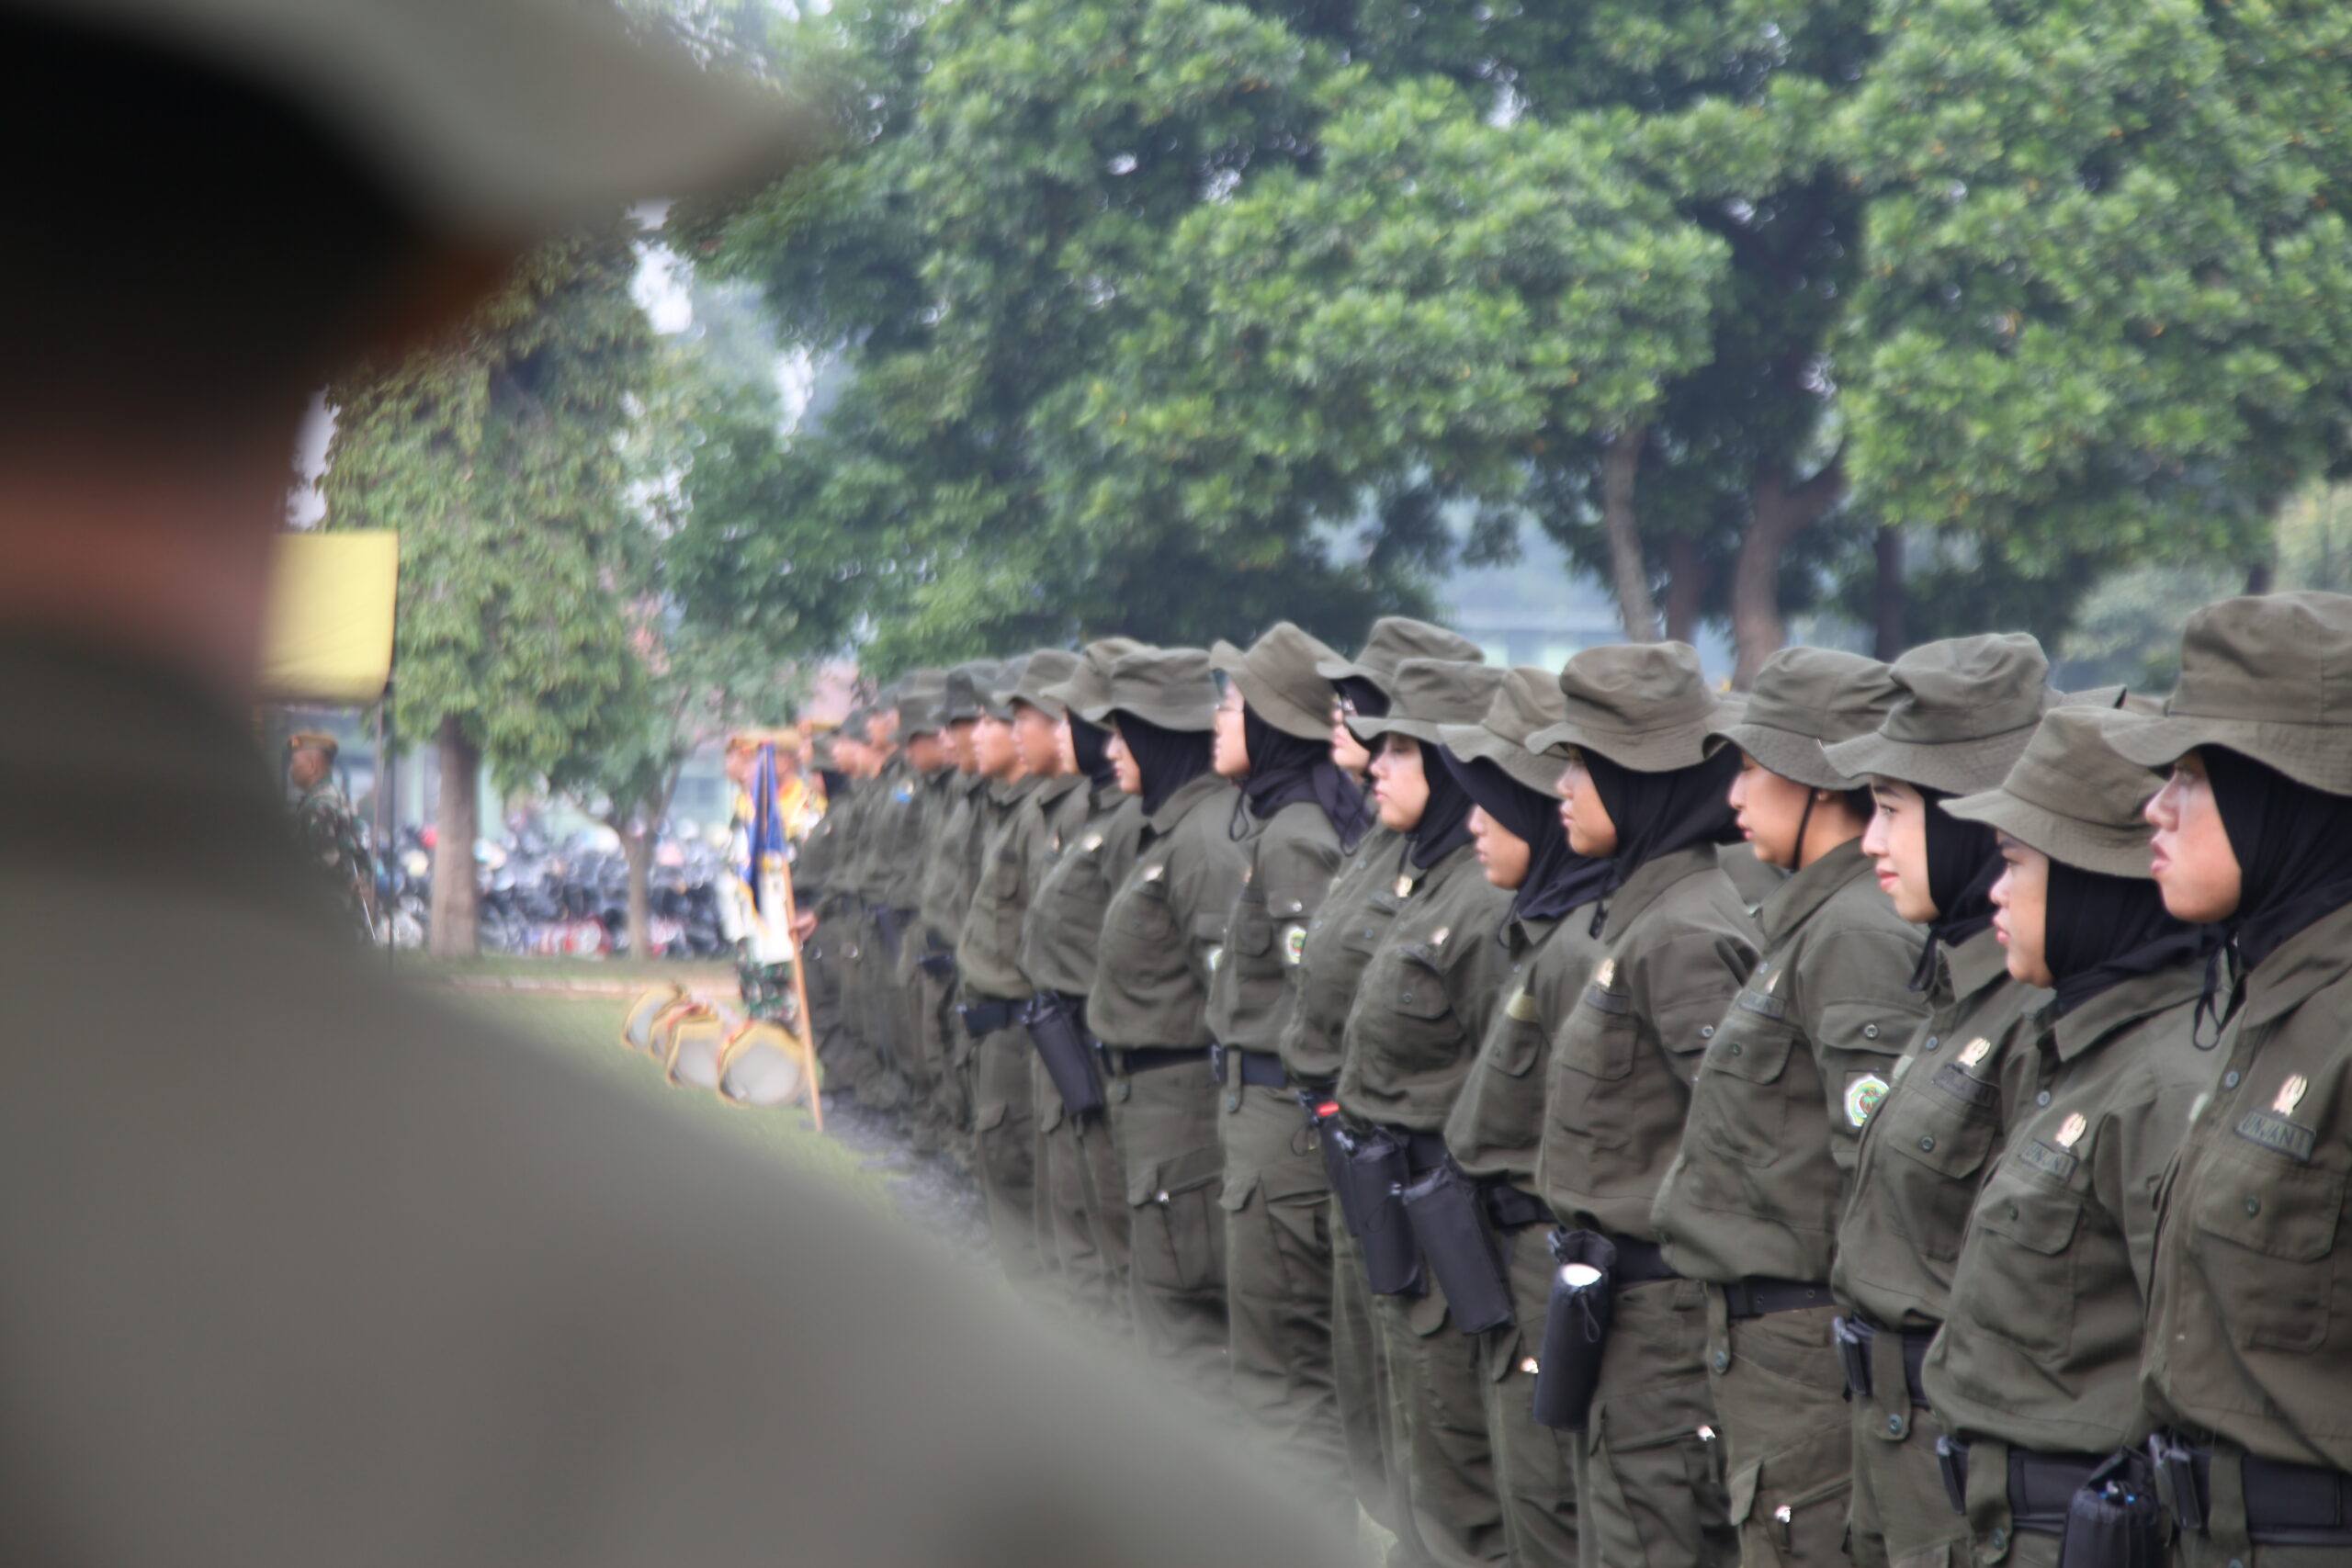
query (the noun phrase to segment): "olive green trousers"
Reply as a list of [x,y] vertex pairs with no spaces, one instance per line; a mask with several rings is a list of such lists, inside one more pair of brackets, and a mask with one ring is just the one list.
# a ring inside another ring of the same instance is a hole
[[1481,1337],[1464,1336],[1454,1327],[1439,1287],[1432,1281],[1420,1296],[1375,1295],[1371,1301],[1386,1365],[1395,1450],[1391,1461],[1401,1474],[1419,1561],[1458,1568],[1507,1562],[1508,1549],[1486,1416],[1486,1366]]
[[1853,1463],[1848,1551],[1849,1560],[1860,1568],[1957,1568],[1969,1562],[1967,1521],[1951,1508],[1936,1457],[1936,1444],[1945,1431],[1928,1408],[1911,1404],[1905,1374],[1900,1334],[1880,1332],[1872,1343],[1872,1396],[1849,1402]]
[[1035,1052],[1024,1025],[1013,1024],[994,1031],[976,1041],[973,1059],[975,1167],[1001,1268],[1015,1285],[1031,1286],[1042,1281],[1044,1264],[1036,1221],[1035,1145],[1036,1118],[1031,1092],[1030,1063]]
[[1705,1371],[1706,1318],[1704,1290],[1697,1280],[1677,1278],[1619,1288],[1587,1431],[1569,1436],[1578,1510],[1579,1560],[1585,1568],[1722,1568],[1737,1561],[1737,1543],[1728,1523],[1721,1450]]
[[1100,1111],[1081,1116],[1068,1111],[1040,1056],[1032,1052],[1032,1092],[1035,1106],[1037,1228],[1046,1270],[1076,1320],[1106,1337],[1125,1341],[1131,1334],[1126,1272],[1127,1214],[1117,1157],[1105,1114]]
[[1845,1377],[1830,1328],[1838,1310],[1825,1298],[1824,1304],[1736,1320],[1727,1318],[1724,1289],[1707,1284],[1709,1385],[1723,1444],[1731,1525],[1738,1532],[1742,1568],[1778,1568],[1781,1564],[1826,1564],[1846,1568],[1845,1539],[1851,1492],[1852,1423],[1845,1396]]
[[1572,1436],[1533,1420],[1532,1404],[1554,1269],[1544,1224],[1521,1225],[1504,1236],[1516,1319],[1482,1335],[1484,1411],[1510,1562],[1523,1568],[1578,1562],[1578,1515],[1571,1454]]
[[1112,1077],[1108,1086],[1114,1138],[1120,1154],[1130,1226],[1129,1304],[1137,1349],[1161,1374],[1193,1390],[1214,1408],[1230,1411],[1223,1228],[1218,1204],[1224,1161],[1216,1130],[1217,1095],[1204,1051],[1196,1059]]
[[1388,1428],[1394,1414],[1388,1395],[1386,1364],[1373,1314],[1372,1297],[1365,1281],[1360,1244],[1340,1219],[1335,1203],[1332,1226],[1332,1344],[1334,1391],[1339,1411],[1345,1458],[1354,1496],[1377,1525],[1413,1542],[1404,1477],[1390,1465],[1389,1455],[1395,1445]]

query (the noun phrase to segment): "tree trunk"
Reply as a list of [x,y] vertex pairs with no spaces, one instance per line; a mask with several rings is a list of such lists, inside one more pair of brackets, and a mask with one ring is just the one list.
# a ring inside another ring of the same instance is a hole
[[1785,630],[1778,601],[1779,572],[1785,551],[1803,531],[1843,497],[1842,457],[1792,490],[1772,465],[1760,469],[1751,486],[1751,521],[1737,555],[1731,591],[1731,619],[1736,659],[1733,680],[1736,688],[1747,690],[1762,662],[1785,643]]
[[478,902],[474,845],[479,834],[478,776],[480,750],[466,739],[458,720],[445,716],[436,734],[440,773],[431,905],[430,953],[436,957],[472,957],[479,951]]
[[1602,478],[1603,516],[1621,619],[1628,641],[1644,642],[1659,640],[1659,629],[1640,538],[1635,502],[1635,481],[1647,431],[1639,427],[1618,434],[1610,440],[1603,458]]
[[1673,534],[1667,542],[1668,568],[1665,615],[1665,635],[1669,640],[1694,643],[1709,583],[1708,570],[1698,538],[1683,534]]
[[650,914],[650,872],[654,848],[655,829],[650,825],[640,825],[638,831],[620,829],[627,871],[627,936],[629,956],[639,960],[658,956],[653,950]]
[[1874,540],[1875,570],[1873,587],[1874,627],[1874,657],[1890,662],[1903,651],[1906,641],[1905,624],[1906,604],[1904,579],[1904,545],[1900,530],[1890,525],[1878,528]]
[[2275,577],[2274,566],[2270,560],[2264,559],[2249,564],[2246,575],[2245,592],[2246,595],[2266,595],[2273,591]]

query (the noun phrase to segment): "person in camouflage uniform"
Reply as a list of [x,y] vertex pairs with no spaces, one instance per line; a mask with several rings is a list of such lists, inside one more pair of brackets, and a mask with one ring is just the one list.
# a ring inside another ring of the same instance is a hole
[[331,735],[302,731],[288,737],[288,779],[298,795],[295,808],[298,831],[305,853],[323,870],[329,888],[363,939],[373,942],[376,933],[375,863],[366,833],[333,773],[339,744]]

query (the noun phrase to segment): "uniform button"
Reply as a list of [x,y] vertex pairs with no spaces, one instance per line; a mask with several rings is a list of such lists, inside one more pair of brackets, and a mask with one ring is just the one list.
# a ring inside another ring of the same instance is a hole
[[1890,1415],[1887,1418],[1886,1425],[1890,1435],[1900,1437],[1905,1431],[1905,1418],[1900,1415]]
[[1409,992],[1405,992],[1401,994],[1401,1000],[1405,1003],[1410,1003],[1414,1000],[1413,993]]
[[2019,1217],[2019,1212],[2018,1205],[2013,1201],[2009,1201],[2006,1206],[2007,1217],[2013,1221]]
[[2261,1201],[2258,1195],[2248,1195],[2244,1201],[2245,1212],[2250,1216],[2258,1214],[2261,1207]]
[[1928,1051],[1934,1051],[1939,1048],[1939,1039],[1936,1036],[1930,1035],[1924,1041],[1924,1048]]
[[2007,1541],[2006,1529],[1996,1527],[1989,1532],[1988,1543],[1994,1551],[1998,1552],[2005,1549]]
[[1935,1140],[1932,1134],[1922,1136],[1919,1141],[1919,1145],[1922,1151],[1932,1151],[1935,1146]]
[[1700,1032],[1702,1039],[1712,1039],[1715,1032],[1714,1025],[1705,1025],[1701,1028]]
[[2045,1089],[2037,1094],[2037,1104],[2041,1106],[2046,1106],[2050,1104],[2052,1098],[2051,1092]]
[[1732,1042],[1727,1048],[1727,1054],[1735,1057],[1742,1055],[1744,1052],[1744,1047],[1742,1043],[1737,1042]]
[[1863,1028],[1862,1032],[1865,1038],[1875,1040],[1879,1035],[1879,1028],[1874,1024],[1866,1024]]
[[1238,1111],[1241,1103],[1241,1096],[1238,1093],[1231,1093],[1226,1098],[1226,1106],[1228,1111]]
[[2222,1085],[2225,1089],[2235,1089],[2240,1080],[2240,1074],[2235,1070],[2232,1070],[2224,1074]]
[[1720,1373],[1727,1370],[1730,1359],[1726,1351],[1718,1349],[1712,1354],[1712,1365],[1713,1370]]

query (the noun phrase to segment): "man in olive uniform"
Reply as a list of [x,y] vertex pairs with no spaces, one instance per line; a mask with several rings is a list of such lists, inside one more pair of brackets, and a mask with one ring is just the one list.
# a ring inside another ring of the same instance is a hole
[[1217,694],[1204,650],[1158,648],[1127,654],[1114,664],[1108,694],[1080,716],[1114,728],[1124,783],[1131,778],[1145,813],[1136,865],[1114,895],[1105,916],[1087,1021],[1102,1044],[1115,1140],[1122,1155],[1130,1215],[1130,1294],[1137,1348],[1217,1406],[1230,1407],[1222,1218],[1218,1204],[1224,1158],[1217,1134],[1217,1091],[1209,1071],[1208,990],[1245,862],[1228,829],[1236,795],[1209,763]]
[[956,1010],[956,976],[955,948],[971,898],[982,818],[982,796],[991,782],[979,773],[972,739],[981,712],[980,691],[997,676],[995,660],[971,660],[950,668],[943,686],[940,712],[954,773],[945,785],[946,806],[930,838],[919,904],[925,948],[918,962],[930,986],[938,988],[943,1014],[944,1065],[937,1120],[947,1131],[950,1155],[968,1168],[972,1158],[969,1137],[972,1113],[968,1068],[972,1043]]
[[[1992,893],[2012,977],[2052,990],[2052,999],[2028,1018],[2032,1043],[2020,1051],[2020,1109],[1972,1212],[1944,1320],[1923,1371],[1923,1384],[1957,1451],[1945,1454],[1946,1483],[1965,1510],[1975,1552],[2029,1568],[2057,1568],[2073,1495],[2118,1450],[2137,1452],[2154,1427],[2140,1392],[2142,1327],[2156,1240],[2156,1196],[2194,1108],[2215,1086],[2214,1040],[2196,1037],[2207,938],[2168,914],[2150,874],[2149,825],[2141,814],[2153,775],[2110,750],[2104,731],[2128,716],[2094,707],[2052,710],[1999,789],[1949,801],[1950,815],[1999,829],[2007,870]],[[2154,1561],[2159,1524],[2152,1497],[2143,1560]]]
[[365,832],[333,773],[339,744],[332,736],[318,732],[298,732],[288,737],[288,779],[297,795],[294,813],[304,850],[322,870],[329,889],[348,916],[350,929],[364,940],[373,941],[376,928],[374,862]]
[[[0,970],[19,1034],[81,1047],[18,1053],[0,1111],[0,1153],[14,1198],[0,1224],[9,1333],[0,1354],[0,1559],[12,1562],[728,1564],[760,1561],[1125,1565],[1339,1562],[1339,1552],[1238,1462],[1110,1363],[1040,1339],[861,1201],[688,1128],[615,1081],[488,1026],[480,1012],[391,982],[340,937],[252,734],[269,555],[301,410],[322,380],[453,325],[520,248],[562,224],[772,161],[778,109],[572,6],[329,0],[262,17],[246,5],[117,1],[0,11],[0,135],[25,148],[17,194],[58,226],[11,243],[0,409],[0,791],[13,834],[0,868]],[[132,882],[160,931],[131,965],[99,943]],[[695,1350],[648,1328],[648,1290],[691,1305]]]
[[871,980],[873,938],[862,891],[866,877],[867,824],[873,810],[873,780],[879,761],[866,738],[868,710],[862,705],[850,710],[833,734],[832,755],[848,788],[828,807],[835,836],[827,871],[824,899],[819,908],[820,923],[836,933],[829,950],[836,976],[838,1019],[833,1056],[825,1059],[828,1079],[836,1090],[854,1096],[873,1077],[874,1051],[868,1037],[870,1017],[865,998]]
[[[1393,887],[1403,853],[1403,836],[1375,823],[1342,863],[1309,926],[1297,969],[1295,1006],[1278,1048],[1286,1072],[1328,1116],[1334,1112],[1344,1022],[1364,964],[1401,899]],[[1347,1224],[1329,1224],[1332,1256],[1331,1335],[1334,1392],[1353,1492],[1374,1520],[1409,1542],[1409,1509],[1393,1490],[1403,1479],[1390,1475],[1382,1429],[1389,1418],[1384,1361],[1373,1324],[1358,1243]],[[1409,657],[1477,661],[1482,656],[1476,644],[1442,627],[1408,617],[1387,616],[1374,621],[1357,657],[1317,661],[1317,672],[1334,683],[1333,760],[1361,773],[1371,759],[1346,724],[1355,716],[1380,717],[1388,710],[1396,668]]]
[[946,987],[924,965],[934,946],[920,904],[940,829],[951,804],[950,790],[960,778],[945,736],[944,714],[945,671],[921,668],[906,677],[898,706],[902,750],[915,792],[903,829],[899,864],[888,883],[898,943],[894,974],[906,1021],[899,1058],[909,1080],[908,1128],[911,1145],[922,1153],[942,1153],[956,1136],[944,1079],[948,1070],[948,1027],[952,1022]]
[[845,1079],[841,955],[848,935],[834,879],[846,842],[852,788],[848,776],[836,766],[836,733],[820,731],[811,741],[811,772],[824,785],[828,807],[811,827],[790,867],[796,912],[803,929],[797,932],[809,1012],[809,1026],[829,1092],[838,1089]]
[[1944,1430],[1927,1401],[1918,1372],[1945,1310],[1969,1211],[2013,1110],[2004,1088],[2021,1017],[2050,997],[2010,977],[1988,897],[2000,863],[1988,829],[1945,818],[1942,798],[1996,788],[2025,749],[2053,696],[2046,685],[2047,661],[2033,638],[2018,634],[1951,639],[1909,650],[1889,668],[1901,694],[1875,731],[1824,749],[1829,764],[1848,776],[1871,775],[1880,808],[1863,842],[1900,915],[1927,925],[1934,949],[1912,983],[1923,987],[1929,1009],[1866,1119],[1836,1247],[1831,1284],[1846,1314],[1838,1331],[1847,1358],[1854,1434],[1850,1551],[1860,1563],[1904,1562],[1921,1553],[1964,1550],[1966,1526],[1947,1507],[1935,1448]]
[[909,1077],[901,1060],[910,1031],[905,993],[898,980],[898,961],[903,934],[901,911],[915,902],[910,863],[921,828],[918,784],[898,742],[899,682],[884,688],[863,718],[872,774],[861,793],[852,882],[859,902],[855,998],[861,1033],[855,1089],[861,1103],[885,1111],[901,1110],[908,1103]]
[[[1112,896],[1132,868],[1144,820],[1138,798],[1119,786],[1107,731],[1071,710],[1108,701],[1110,670],[1119,658],[1143,646],[1117,637],[1089,643],[1069,677],[1040,689],[1040,701],[1061,706],[1069,762],[1085,799],[1084,816],[1068,828],[1029,905],[1021,944],[1020,965],[1037,993],[1037,1006],[1052,1009],[1091,1049],[1084,1002],[1093,984],[1103,922]],[[1116,1338],[1131,1336],[1127,1269],[1129,1224],[1123,1172],[1102,1092],[1099,1057],[1090,1064],[1100,1104],[1089,1109],[1066,1103],[1045,1057],[1043,1030],[1056,1028],[1056,1020],[1032,1018],[1029,1032],[1041,1047],[1033,1063],[1032,1086],[1038,1110],[1037,1179],[1040,1241],[1076,1313]]]
[[1893,909],[1859,844],[1872,811],[1864,781],[1837,772],[1822,748],[1876,729],[1899,691],[1883,662],[1841,652],[1799,647],[1776,652],[1758,672],[1744,710],[1716,731],[1743,753],[1732,799],[1758,862],[1791,871],[1758,909],[1766,951],[1715,1030],[1700,1063],[1681,1146],[1660,1188],[1652,1215],[1667,1260],[1680,1273],[1706,1282],[1708,1379],[1724,1452],[1732,1514],[1746,1566],[1844,1562],[1852,1433],[1843,1370],[1832,1339],[1831,1251],[1861,1127],[1890,1077],[1893,1059],[1925,1012],[1925,999],[1908,987],[1921,936]]
[[[2352,597],[2303,592],[2227,600],[2193,613],[2184,634],[2180,676],[2160,716],[2111,731],[2116,748],[2140,765],[2171,769],[2149,807],[2154,876],[2177,918],[2222,925],[2243,975],[2235,997],[2205,1000],[2228,1017],[2211,1055],[2220,1076],[2196,1114],[2160,1192],[2143,1350],[2143,1391],[2161,1434],[2157,1477],[2187,1568],[2323,1568],[2352,1556],[2352,1360],[2342,1314],[2352,1295],[2352,1237],[2342,1207],[2352,1168],[2352,1083],[2346,1077],[2346,1021],[2352,1010],[2352,728],[2343,675],[2352,665]],[[2212,1041],[2217,1017],[2209,1010],[2198,1038]]]

